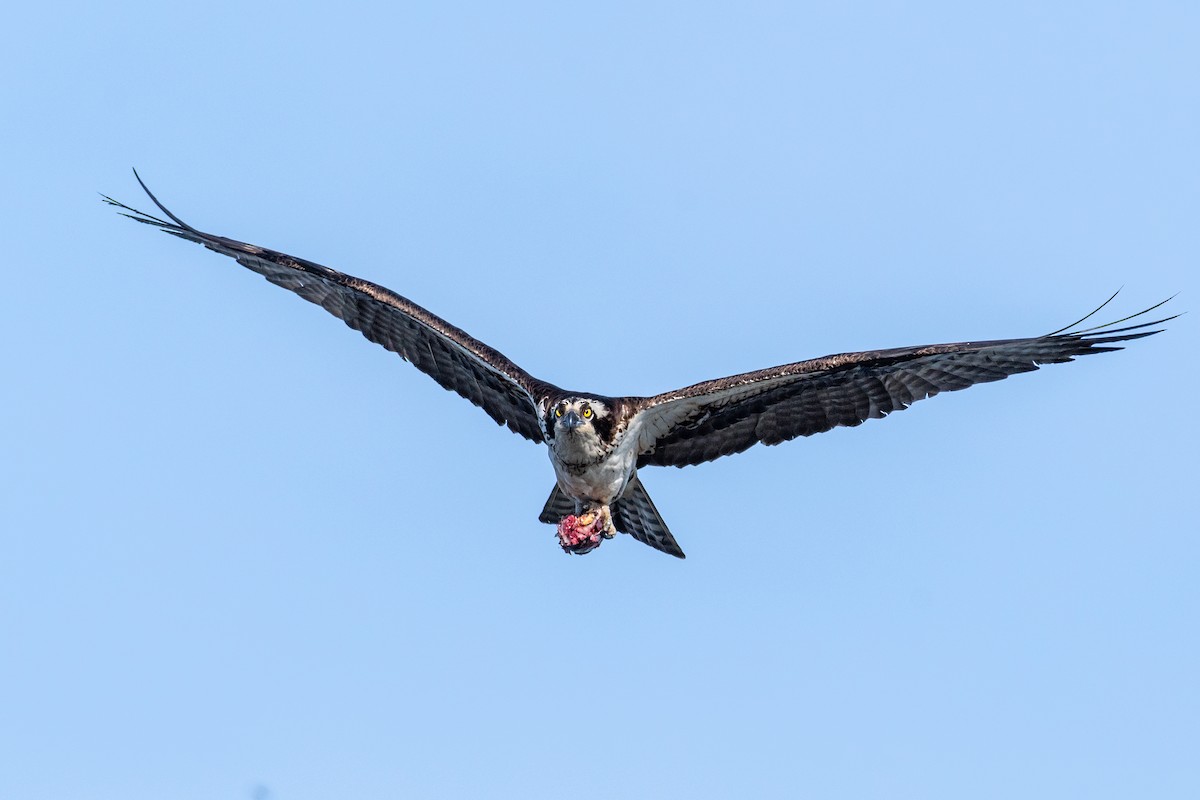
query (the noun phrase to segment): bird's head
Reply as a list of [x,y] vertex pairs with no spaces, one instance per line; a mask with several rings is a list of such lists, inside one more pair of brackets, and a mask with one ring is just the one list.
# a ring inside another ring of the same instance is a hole
[[549,405],[546,412],[545,427],[549,439],[555,440],[596,441],[607,443],[611,437],[612,420],[610,410],[604,402],[593,398],[570,397],[559,400]]

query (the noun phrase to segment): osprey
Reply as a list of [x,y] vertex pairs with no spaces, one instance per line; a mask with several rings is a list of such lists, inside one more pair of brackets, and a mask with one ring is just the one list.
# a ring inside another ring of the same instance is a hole
[[1068,362],[1077,356],[1117,350],[1114,344],[1149,336],[1173,317],[1117,327],[1168,302],[1113,322],[1084,329],[1078,327],[1100,309],[1053,333],[1029,338],[938,344],[832,355],[708,381],[650,397],[617,397],[567,390],[531,376],[504,355],[404,297],[378,285],[281,252],[197,230],[171,213],[134,173],[143,189],[167,220],[148,214],[101,195],[128,217],[230,257],[269,280],[322,307],[374,342],[396,353],[446,388],[474,403],[498,423],[529,440],[546,445],[557,481],[538,519],[556,525],[562,549],[583,555],[619,531],[677,558],[685,556],[639,479],[640,467],[694,465],[745,450],[758,443],[770,445],[885,416],[923,398],[1037,369],[1041,364]]

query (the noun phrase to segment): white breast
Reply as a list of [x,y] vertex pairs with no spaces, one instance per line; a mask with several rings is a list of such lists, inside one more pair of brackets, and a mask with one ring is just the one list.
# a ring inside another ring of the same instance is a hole
[[607,456],[583,468],[569,466],[570,462],[577,463],[586,460],[578,457],[584,454],[567,450],[561,454],[551,447],[549,453],[560,488],[574,499],[595,504],[609,505],[619,498],[636,467],[636,451],[632,437],[626,437],[615,450]]

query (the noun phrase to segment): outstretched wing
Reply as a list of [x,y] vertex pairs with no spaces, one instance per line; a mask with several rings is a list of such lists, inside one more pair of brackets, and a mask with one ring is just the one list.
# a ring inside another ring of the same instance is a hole
[[844,426],[852,426],[906,408],[916,400],[1037,369],[1042,364],[1067,362],[1078,356],[1122,349],[1111,345],[1159,333],[1154,327],[1175,317],[1121,327],[1115,326],[1159,308],[1166,300],[1149,309],[1102,326],[1078,329],[1094,313],[1060,331],[1034,338],[943,344],[833,355],[701,383],[646,399],[630,427],[638,437],[639,465],[692,465],[742,451],[758,443],[770,445]]
[[400,355],[445,388],[454,391],[483,409],[493,420],[532,441],[542,442],[537,401],[555,387],[530,376],[505,356],[409,300],[381,286],[284,253],[196,230],[166,209],[134,172],[146,193],[170,221],[141,212],[105,196],[103,200],[127,212],[125,216],[202,245],[218,253],[228,256],[271,281],[322,307],[373,342]]

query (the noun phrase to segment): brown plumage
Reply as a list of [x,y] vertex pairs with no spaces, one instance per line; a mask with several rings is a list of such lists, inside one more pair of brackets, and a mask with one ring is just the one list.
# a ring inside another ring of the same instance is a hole
[[681,559],[684,554],[636,475],[640,466],[691,466],[761,444],[770,445],[887,415],[925,398],[1087,355],[1121,349],[1117,344],[1156,334],[1172,317],[1118,327],[1159,307],[1163,303],[1111,323],[1080,329],[1100,308],[1070,326],[1039,337],[919,346],[833,355],[704,382],[651,397],[613,397],[569,392],[531,376],[502,354],[406,298],[373,283],[274,250],[198,231],[167,210],[142,183],[143,190],[168,219],[151,216],[104,196],[129,217],[232,258],[271,281],[326,309],[370,340],[400,355],[440,384],[482,408],[493,420],[532,441],[547,444],[559,480],[539,518],[551,524],[586,507],[610,506],[615,529]]

